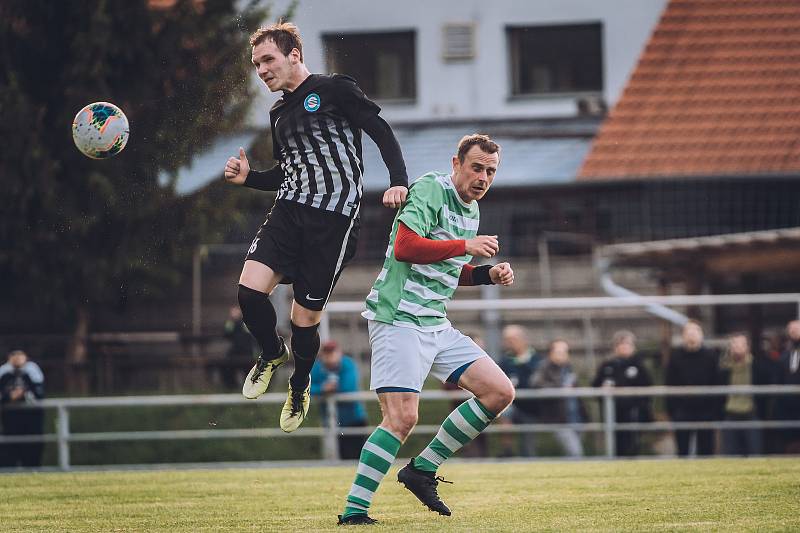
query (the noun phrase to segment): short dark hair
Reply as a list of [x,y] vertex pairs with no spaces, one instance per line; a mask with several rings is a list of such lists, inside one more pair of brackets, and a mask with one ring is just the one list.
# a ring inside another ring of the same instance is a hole
[[491,154],[500,152],[500,146],[489,137],[488,135],[475,133],[477,134],[466,135],[460,140],[458,145],[457,156],[460,162],[463,163],[467,152],[471,149],[472,146],[478,146],[484,152]]
[[296,25],[289,22],[281,21],[265,27],[261,27],[250,36],[250,43],[253,48],[268,39],[273,41],[281,52],[286,56],[290,54],[293,48],[297,48],[300,54],[300,60],[303,61],[303,57],[302,40]]

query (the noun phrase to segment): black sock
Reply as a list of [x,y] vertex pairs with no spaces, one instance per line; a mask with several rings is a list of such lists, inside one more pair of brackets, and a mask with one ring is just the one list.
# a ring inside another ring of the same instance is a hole
[[239,284],[238,299],[244,322],[261,347],[263,358],[267,360],[277,358],[280,353],[280,342],[276,331],[277,321],[276,313],[268,295]]
[[292,335],[291,342],[295,368],[293,374],[289,380],[293,390],[304,390],[308,384],[310,373],[316,358],[320,345],[320,340],[318,332],[319,324],[307,327],[301,327],[291,323]]

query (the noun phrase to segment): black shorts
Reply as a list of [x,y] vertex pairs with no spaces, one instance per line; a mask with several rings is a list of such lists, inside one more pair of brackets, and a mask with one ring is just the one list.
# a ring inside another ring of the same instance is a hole
[[287,200],[278,200],[259,229],[248,251],[246,258],[264,264],[284,277],[281,283],[291,283],[293,287],[295,301],[305,308],[318,311],[323,309],[343,269],[355,254],[360,222],[357,215],[353,218],[334,212],[324,210]]

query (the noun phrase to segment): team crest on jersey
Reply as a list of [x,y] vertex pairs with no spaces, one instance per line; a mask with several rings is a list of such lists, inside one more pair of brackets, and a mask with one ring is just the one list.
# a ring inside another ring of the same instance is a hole
[[311,93],[307,95],[304,101],[304,108],[309,112],[314,112],[318,110],[321,104],[321,101],[319,95],[315,93]]

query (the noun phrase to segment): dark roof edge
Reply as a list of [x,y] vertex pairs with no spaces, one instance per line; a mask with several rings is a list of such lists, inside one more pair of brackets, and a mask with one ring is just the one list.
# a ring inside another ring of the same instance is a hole
[[437,121],[429,120],[412,120],[408,121],[394,120],[390,122],[392,127],[398,129],[424,129],[447,128],[462,126],[468,126],[480,129],[485,128],[500,129],[504,127],[517,128],[527,126],[531,128],[530,136],[541,135],[554,136],[556,132],[564,132],[563,136],[594,136],[605,117],[592,117],[538,118],[477,118],[449,119]]
[[800,170],[796,173],[763,173],[739,174],[687,175],[655,176],[629,177],[604,177],[600,178],[592,177],[576,177],[575,182],[582,185],[591,184],[598,184],[641,183],[688,181],[706,181],[735,180],[759,178],[772,179],[796,179],[800,178]]

